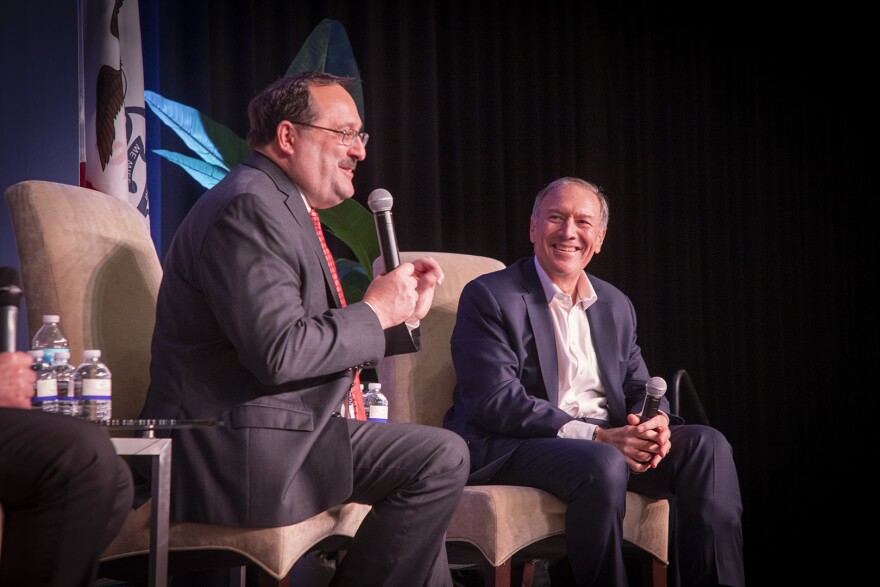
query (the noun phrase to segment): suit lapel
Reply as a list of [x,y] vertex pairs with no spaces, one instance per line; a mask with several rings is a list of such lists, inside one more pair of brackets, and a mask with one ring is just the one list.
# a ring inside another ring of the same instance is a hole
[[538,353],[539,366],[549,401],[554,405],[558,405],[558,360],[554,332],[545,295],[534,265],[534,256],[523,263],[523,275],[524,301],[526,305],[529,320],[532,326]]
[[322,268],[326,287],[335,307],[341,307],[341,303],[333,281],[331,272],[310,216],[302,196],[298,188],[280,168],[267,157],[257,152],[253,152],[246,164],[262,171],[270,177],[278,189],[285,197],[284,203],[295,222],[299,227]]
[[597,301],[588,308],[586,313],[590,325],[591,337],[596,355],[600,378],[604,387],[608,403],[609,419],[615,422],[615,416],[622,416],[626,413],[622,395],[616,392],[621,388],[616,348],[619,348],[617,337],[617,331],[609,303],[600,297]]

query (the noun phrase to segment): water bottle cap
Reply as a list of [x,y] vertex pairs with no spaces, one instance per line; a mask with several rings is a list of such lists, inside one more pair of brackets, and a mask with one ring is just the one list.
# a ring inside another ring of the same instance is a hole
[[60,319],[59,315],[43,315],[42,318],[42,323],[58,322],[61,320]]
[[88,359],[91,358],[100,358],[101,356],[101,351],[96,349],[90,349],[88,350],[84,350],[84,358]]

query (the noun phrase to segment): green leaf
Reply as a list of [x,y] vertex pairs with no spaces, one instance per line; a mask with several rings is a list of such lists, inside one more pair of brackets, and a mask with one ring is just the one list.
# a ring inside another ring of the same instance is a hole
[[349,84],[348,90],[352,96],[357,106],[361,119],[365,124],[365,113],[363,105],[363,92],[359,71],[347,33],[343,25],[338,21],[324,18],[316,27],[308,37],[286,72],[286,77],[304,71],[318,71],[346,77],[352,77],[354,81]]
[[372,263],[379,255],[379,246],[372,214],[362,205],[354,199],[347,199],[338,205],[331,208],[318,210],[321,221],[331,233],[341,240],[349,247],[365,270],[368,279],[372,280]]
[[207,189],[209,189],[217,183],[227,174],[227,170],[198,159],[178,153],[160,149],[153,150],[153,152],[169,161],[174,163],[182,168],[201,185]]
[[363,295],[370,283],[370,279],[367,275],[362,265],[348,259],[341,258],[336,260],[337,272],[343,287],[343,290],[347,303],[353,303],[361,300]]
[[250,150],[246,142],[227,127],[214,121],[193,108],[165,98],[155,92],[144,90],[145,102],[163,123],[173,130],[196,155],[209,164],[222,168],[228,171],[248,158]]

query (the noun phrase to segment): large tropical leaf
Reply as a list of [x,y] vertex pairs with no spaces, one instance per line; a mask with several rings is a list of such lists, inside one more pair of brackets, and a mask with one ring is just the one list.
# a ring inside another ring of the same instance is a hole
[[174,163],[182,168],[194,179],[201,185],[207,189],[209,189],[219,182],[228,172],[227,170],[198,159],[175,152],[159,149],[153,150],[153,152],[169,161]]
[[287,70],[286,77],[304,71],[318,71],[346,77],[350,77],[355,80],[347,87],[357,106],[361,120],[365,122],[365,113],[363,105],[363,95],[360,74],[346,30],[340,22],[329,19],[324,19],[316,27],[309,36]]
[[214,121],[193,108],[168,99],[154,92],[145,90],[144,97],[147,104],[160,120],[175,132],[194,153],[207,163],[224,169],[228,171],[238,164],[245,161],[250,154],[250,150],[246,142],[227,127]]

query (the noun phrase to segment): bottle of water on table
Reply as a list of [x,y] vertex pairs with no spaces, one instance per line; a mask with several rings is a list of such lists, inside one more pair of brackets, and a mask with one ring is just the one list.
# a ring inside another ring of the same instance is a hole
[[382,392],[380,383],[368,383],[368,388],[367,395],[369,398],[369,410],[368,421],[388,422],[388,401],[386,397]]
[[43,350],[31,350],[27,352],[33,359],[32,369],[36,372],[37,376],[34,386],[34,394],[32,397],[32,409],[55,413],[59,411],[57,382],[55,374],[51,366],[47,360]]
[[52,364],[52,368],[55,373],[57,383],[58,391],[59,413],[66,415],[77,417],[82,417],[82,397],[76,395],[75,374],[76,368],[69,361],[70,355],[69,351],[59,351],[54,354],[54,359]]
[[112,413],[112,376],[110,370],[101,360],[101,350],[91,349],[84,351],[83,361],[77,368],[74,375],[75,394],[82,399],[82,418],[97,422],[106,423],[110,421]]

